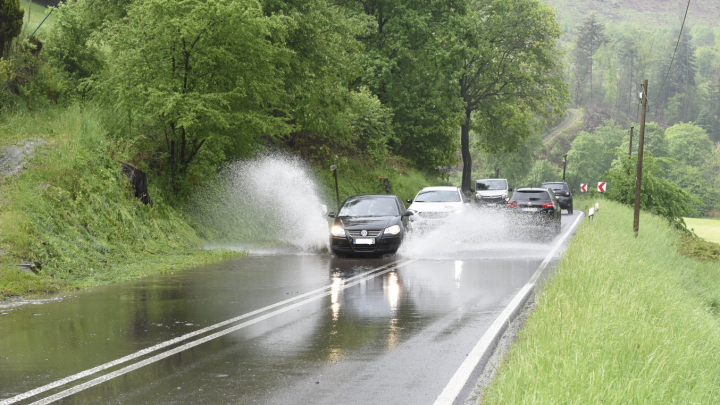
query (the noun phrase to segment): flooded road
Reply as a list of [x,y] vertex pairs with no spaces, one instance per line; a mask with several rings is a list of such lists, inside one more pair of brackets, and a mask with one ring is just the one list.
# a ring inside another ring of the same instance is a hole
[[[436,261],[402,254],[392,259],[336,259],[327,255],[302,254],[253,256],[183,272],[90,289],[39,301],[0,304],[0,404],[224,404],[345,403],[432,404],[483,333],[538,268],[552,244],[509,243],[457,253],[457,260],[444,256]],[[564,215],[564,229],[575,217]]]

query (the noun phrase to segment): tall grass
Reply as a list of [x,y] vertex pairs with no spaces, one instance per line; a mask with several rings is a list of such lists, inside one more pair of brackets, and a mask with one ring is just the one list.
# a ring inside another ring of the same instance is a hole
[[654,404],[716,404],[720,395],[720,321],[717,310],[720,306],[720,266],[716,263],[701,262],[679,255],[676,248],[681,236],[669,227],[665,220],[645,214],[641,218],[640,236],[634,239],[632,232],[632,209],[609,201],[604,201],[594,220],[584,222],[559,266],[537,300],[537,305],[494,382],[486,390],[484,404],[624,404],[631,403]]
[[[4,122],[7,130],[0,144],[7,144],[27,138],[42,139],[43,144],[37,148],[22,174],[7,178],[0,185],[1,204],[0,209],[0,247],[5,253],[0,258],[0,296],[51,291],[63,288],[78,287],[126,279],[140,275],[165,271],[226,254],[198,251],[201,241],[179,212],[163,202],[162,195],[154,195],[155,207],[145,206],[135,198],[127,180],[121,173],[119,161],[124,157],[118,154],[122,148],[109,142],[94,110],[75,106],[71,108],[13,115]],[[42,268],[37,276],[24,273],[11,265],[19,262],[39,262]],[[138,263],[146,263],[145,268],[137,267]]]

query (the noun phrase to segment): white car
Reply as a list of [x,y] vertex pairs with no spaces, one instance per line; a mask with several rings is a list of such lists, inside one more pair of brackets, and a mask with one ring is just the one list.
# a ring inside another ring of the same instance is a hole
[[426,187],[419,191],[414,200],[407,200],[412,205],[407,209],[415,214],[410,217],[411,225],[433,225],[441,222],[451,215],[464,212],[466,201],[459,187],[445,186],[438,186],[436,187]]

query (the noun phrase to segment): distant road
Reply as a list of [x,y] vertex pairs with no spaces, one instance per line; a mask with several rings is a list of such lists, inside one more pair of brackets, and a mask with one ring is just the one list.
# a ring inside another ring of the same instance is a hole
[[570,109],[566,111],[566,118],[561,124],[551,131],[546,134],[543,138],[543,142],[546,144],[552,140],[558,135],[576,123],[581,117],[579,111],[575,109]]

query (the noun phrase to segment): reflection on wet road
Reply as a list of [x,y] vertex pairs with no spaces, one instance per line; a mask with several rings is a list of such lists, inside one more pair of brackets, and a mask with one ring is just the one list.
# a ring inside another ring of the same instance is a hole
[[[376,259],[335,259],[326,255],[290,255],[256,256],[175,274],[108,286],[24,304],[0,304],[0,404],[50,403],[41,400],[77,386],[82,388],[55,401],[64,404],[147,404],[420,403],[432,403],[489,325],[537,269],[550,245],[529,244],[521,258],[499,257],[456,260]],[[26,398],[16,396],[173,339],[177,341],[119,364],[111,364],[105,369]],[[92,380],[104,376],[107,380],[95,385]],[[195,331],[196,336],[176,340]],[[214,325],[233,319],[219,328]],[[538,255],[526,254],[536,248]]]

